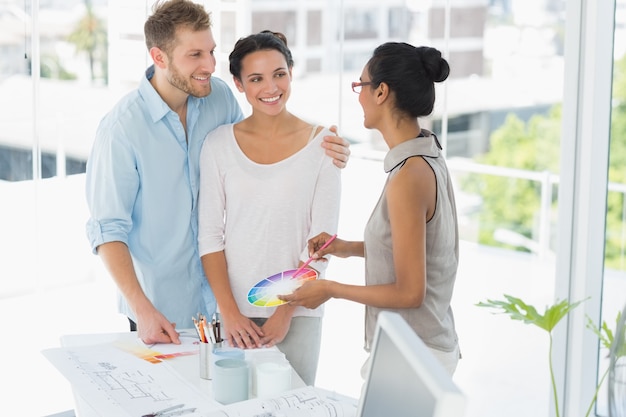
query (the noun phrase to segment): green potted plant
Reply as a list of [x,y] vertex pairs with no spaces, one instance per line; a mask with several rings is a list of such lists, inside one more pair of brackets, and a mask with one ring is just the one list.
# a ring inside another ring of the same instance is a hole
[[[483,302],[479,302],[477,306],[497,309],[499,313],[507,314],[511,319],[521,321],[528,324],[532,324],[548,332],[550,338],[548,355],[550,375],[554,399],[556,416],[560,417],[560,411],[552,360],[553,330],[556,326],[566,315],[580,304],[587,299],[569,303],[568,300],[557,301],[552,306],[547,306],[543,314],[540,314],[535,307],[526,303],[519,298],[504,294],[505,300],[487,300]],[[596,327],[592,319],[588,317],[587,328],[591,329],[598,337],[602,345],[609,350],[614,342],[614,331],[612,331],[604,320],[600,328]],[[598,393],[608,373],[608,368],[601,378],[596,388],[594,395],[585,415],[585,417],[589,416],[597,399]],[[621,312],[618,312],[616,323],[620,320]]]

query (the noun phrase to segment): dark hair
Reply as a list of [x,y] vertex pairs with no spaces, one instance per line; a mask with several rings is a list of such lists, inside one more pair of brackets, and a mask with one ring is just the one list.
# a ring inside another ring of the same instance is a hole
[[240,38],[236,43],[233,50],[229,56],[229,66],[231,74],[236,78],[240,80],[241,74],[242,61],[248,54],[262,50],[275,50],[283,54],[289,68],[293,67],[294,63],[291,52],[287,46],[287,39],[282,33],[265,30],[259,33],[250,35],[244,38]]
[[147,48],[158,47],[169,55],[174,46],[176,39],[176,30],[182,27],[197,31],[210,29],[211,25],[210,15],[206,11],[202,5],[193,2],[189,0],[158,0],[153,7],[153,13],[147,20],[144,25],[144,32]]
[[430,47],[416,47],[407,43],[389,42],[377,47],[367,65],[367,69],[372,81],[372,88],[376,88],[382,82],[386,83],[395,96],[395,105],[398,110],[410,116],[415,118],[429,115],[433,110],[435,98],[435,92],[434,83],[443,81],[448,77],[450,70],[448,63],[437,49]]

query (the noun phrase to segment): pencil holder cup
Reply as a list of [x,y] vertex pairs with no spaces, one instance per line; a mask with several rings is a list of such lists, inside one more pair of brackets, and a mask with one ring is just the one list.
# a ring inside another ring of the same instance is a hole
[[229,359],[220,359],[216,361],[213,376],[213,395],[214,399],[222,404],[230,404],[235,402],[244,401],[249,398],[249,368],[247,362],[241,359]]
[[215,359],[214,354],[214,350],[222,348],[223,345],[222,342],[218,343],[205,343],[201,342],[199,345],[199,372],[200,378],[207,379],[211,379],[212,369],[214,366]]
[[199,346],[199,374],[200,378],[206,379],[210,379],[210,353],[213,347],[211,343],[205,343],[201,342]]

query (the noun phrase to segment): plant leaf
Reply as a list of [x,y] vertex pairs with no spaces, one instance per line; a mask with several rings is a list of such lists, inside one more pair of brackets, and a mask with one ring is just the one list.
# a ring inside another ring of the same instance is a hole
[[589,329],[597,336],[604,348],[610,349],[614,339],[613,331],[607,325],[606,321],[603,321],[599,329],[588,315],[587,317],[587,323],[586,327]]
[[552,305],[546,308],[544,314],[539,314],[534,306],[527,304],[519,298],[504,294],[506,301],[502,300],[493,300],[489,299],[484,302],[479,302],[476,306],[498,309],[500,313],[507,314],[511,319],[522,321],[529,324],[534,324],[550,333],[563,317],[564,317],[586,299],[571,303],[567,300],[563,300]]
[[[611,339],[611,347],[614,351],[616,358],[625,357],[626,355],[626,327],[622,331],[621,337],[618,339]],[[621,320],[622,311],[619,311],[616,320],[616,334],[617,332],[617,328]]]

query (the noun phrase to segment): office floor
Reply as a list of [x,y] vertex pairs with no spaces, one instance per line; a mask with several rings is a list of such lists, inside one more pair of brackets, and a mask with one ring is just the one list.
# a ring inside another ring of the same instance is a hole
[[[488,311],[475,307],[476,303],[487,298],[499,298],[505,292],[540,301],[538,305],[551,300],[550,266],[521,254],[490,249],[462,241],[461,262],[453,303],[463,355],[454,379],[469,399],[467,417],[514,417],[546,415],[550,393],[545,360],[548,341],[541,332],[520,323],[512,323],[508,318],[493,316]],[[89,280],[26,295],[0,298],[0,318],[3,344],[0,356],[0,383],[3,388],[2,414],[35,417],[49,416],[73,409],[73,400],[69,384],[40,353],[42,349],[59,346],[59,337],[64,334],[114,332],[127,330],[127,321],[115,312],[114,288],[96,256],[80,259],[91,271]],[[361,388],[360,368],[367,355],[363,350],[363,308],[356,304],[332,299],[326,305],[317,385],[357,398]],[[353,158],[343,175],[344,186],[339,234],[345,239],[361,239],[363,227],[379,194],[384,176],[380,162]],[[363,283],[362,259],[333,259],[327,271],[328,278],[350,283]],[[363,185],[371,192],[363,193]],[[3,277],[3,286],[10,282]]]

